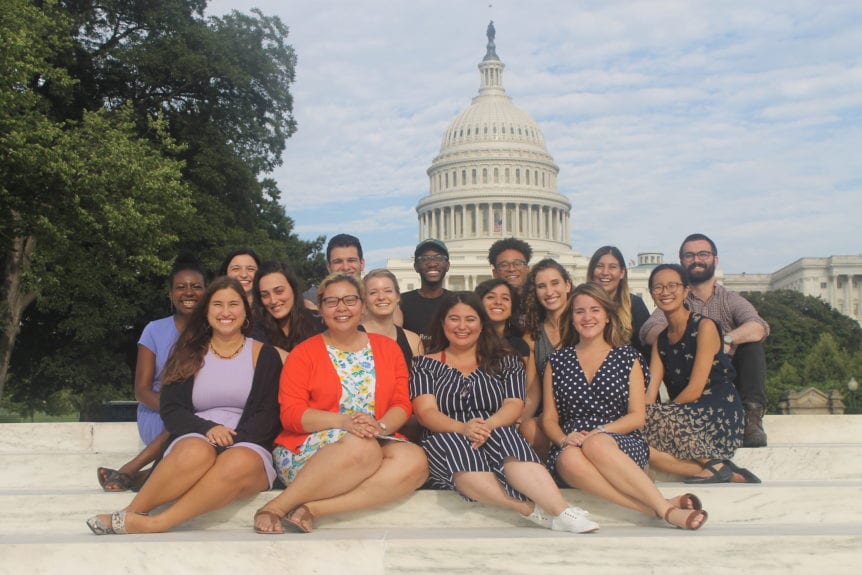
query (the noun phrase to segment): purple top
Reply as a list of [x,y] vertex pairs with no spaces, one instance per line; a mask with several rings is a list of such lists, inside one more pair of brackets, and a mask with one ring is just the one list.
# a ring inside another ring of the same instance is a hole
[[221,359],[208,350],[203,365],[195,377],[195,383],[192,396],[196,416],[221,424],[235,430],[241,417],[251,389],[254,372],[252,356],[253,344],[251,338],[246,338],[244,346],[237,357],[230,359]]
[[[169,356],[180,334],[176,327],[173,316],[149,322],[145,327],[137,344],[149,349],[155,356],[155,369],[151,389],[158,393],[161,387],[160,375]],[[139,403],[137,413],[137,418],[139,433],[144,443],[148,444],[165,429],[158,412],[144,405]]]

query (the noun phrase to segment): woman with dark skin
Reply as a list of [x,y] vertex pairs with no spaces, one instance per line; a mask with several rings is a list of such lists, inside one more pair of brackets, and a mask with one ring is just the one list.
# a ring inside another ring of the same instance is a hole
[[140,437],[147,447],[135,457],[117,470],[103,467],[98,467],[97,476],[100,484],[105,491],[124,491],[141,487],[150,472],[143,469],[155,460],[164,448],[164,443],[168,436],[159,414],[159,405],[161,382],[159,376],[175,343],[184,329],[195,306],[204,293],[205,287],[204,275],[196,259],[186,256],[179,256],[173,266],[169,278],[169,298],[174,312],[172,316],[151,322],[146,326],[138,344],[134,386],[136,399],[139,403],[137,419]]

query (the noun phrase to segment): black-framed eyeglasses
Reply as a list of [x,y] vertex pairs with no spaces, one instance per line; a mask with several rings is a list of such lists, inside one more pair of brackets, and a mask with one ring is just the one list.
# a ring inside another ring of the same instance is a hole
[[666,284],[658,284],[654,285],[650,288],[650,292],[655,295],[658,295],[665,291],[671,294],[676,293],[683,285],[682,283],[674,282],[670,282]]
[[714,255],[713,252],[706,250],[695,252],[686,252],[682,253],[682,261],[690,261],[696,259],[707,259]]
[[524,260],[518,259],[516,260],[508,261],[504,261],[496,263],[494,267],[498,270],[507,270],[511,268],[517,269],[521,269],[526,268],[529,264]]
[[430,262],[439,263],[444,263],[449,261],[449,257],[445,255],[424,255],[415,257],[415,262],[419,264],[432,263]]
[[352,307],[358,304],[361,300],[360,296],[356,295],[348,295],[341,297],[337,297],[333,296],[329,297],[324,297],[321,301],[324,306],[328,308],[334,308],[338,306],[339,302],[343,302],[347,307]]

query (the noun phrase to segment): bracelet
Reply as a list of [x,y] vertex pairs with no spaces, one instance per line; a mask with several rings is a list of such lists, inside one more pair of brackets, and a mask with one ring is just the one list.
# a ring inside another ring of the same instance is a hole
[[608,432],[604,426],[605,425],[598,425],[595,429],[602,433],[608,433]]

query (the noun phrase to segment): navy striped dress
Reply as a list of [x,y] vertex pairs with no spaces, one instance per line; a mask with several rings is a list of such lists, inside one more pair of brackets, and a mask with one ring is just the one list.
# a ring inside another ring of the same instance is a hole
[[[438,360],[423,356],[415,358],[410,380],[411,398],[427,394],[435,395],[438,409],[444,414],[458,421],[465,422],[477,417],[486,419],[498,411],[506,398],[525,399],[525,374],[522,362],[517,356],[511,355],[502,359],[500,376],[492,376],[478,368],[468,376]],[[540,458],[513,425],[494,429],[489,438],[479,449],[472,449],[470,440],[462,434],[451,432],[436,433],[425,430],[420,443],[428,455],[430,482],[436,488],[454,490],[453,474],[459,472],[493,472],[511,498],[522,500],[528,499],[507,484],[503,471],[504,458],[540,463]]]

